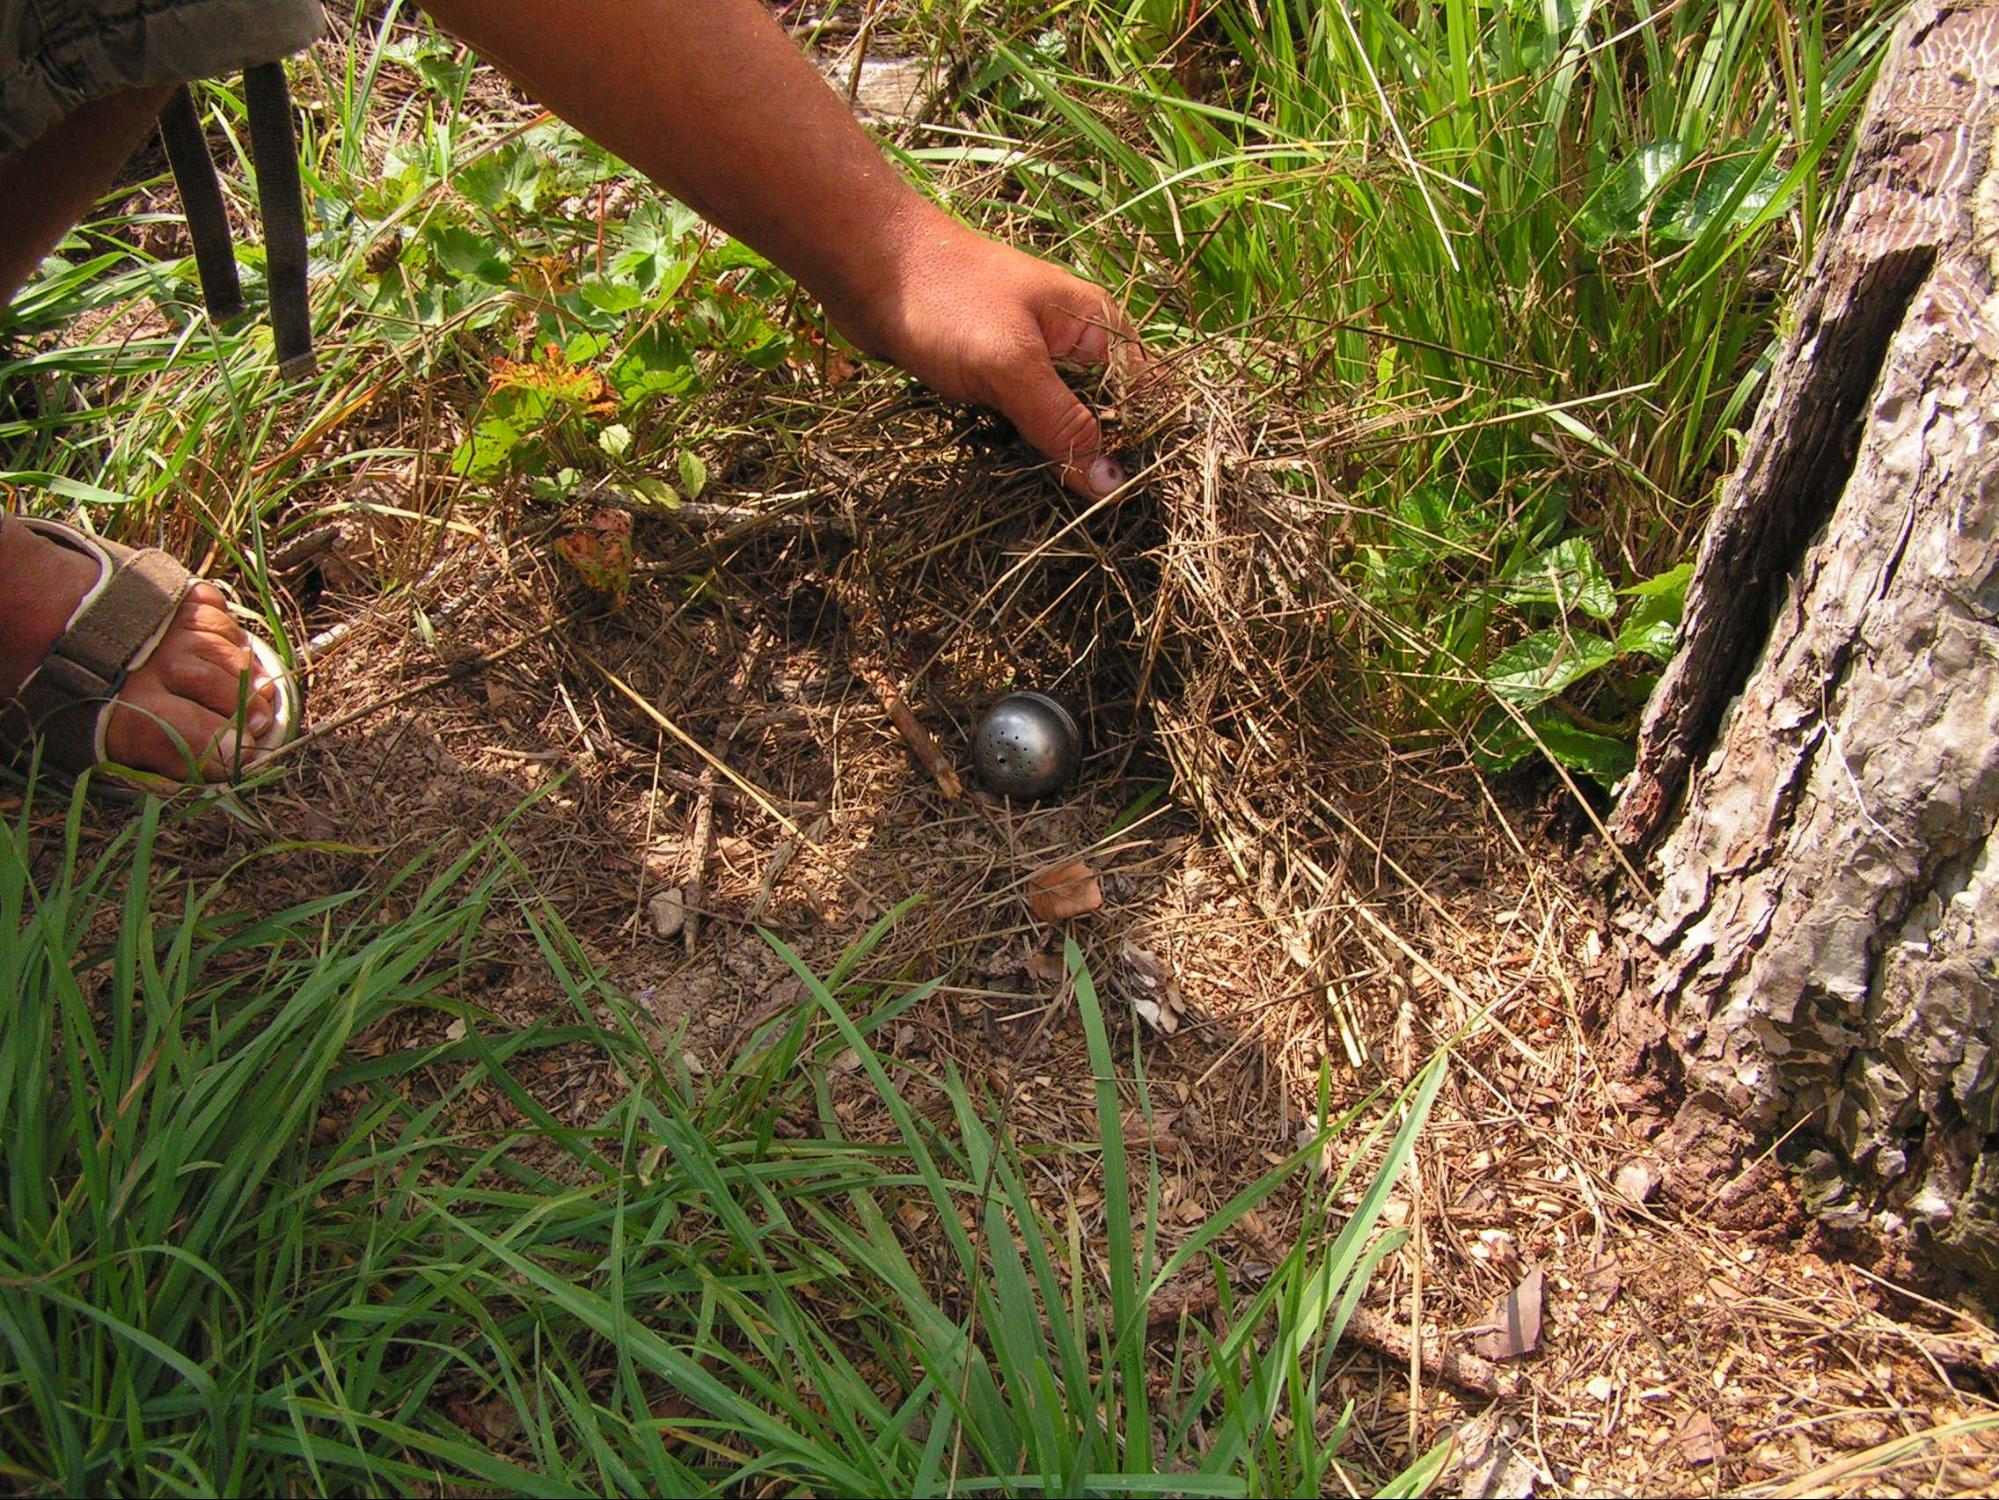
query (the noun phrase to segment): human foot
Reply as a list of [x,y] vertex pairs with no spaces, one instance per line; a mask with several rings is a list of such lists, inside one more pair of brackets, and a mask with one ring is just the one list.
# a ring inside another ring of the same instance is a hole
[[[261,661],[249,637],[230,616],[223,595],[210,584],[193,583],[175,604],[156,594],[159,621],[130,651],[116,650],[117,660],[136,659],[139,664],[115,683],[116,707],[98,723],[98,694],[79,692],[80,705],[59,711],[64,720],[87,712],[87,723],[66,725],[60,737],[83,748],[65,758],[87,764],[100,760],[187,781],[226,779],[271,739],[274,728],[288,711],[275,661]],[[106,573],[103,562],[93,553],[15,520],[0,520],[0,700],[13,699],[32,675],[43,684],[54,671],[51,648],[81,622],[72,619]],[[59,734],[50,729],[47,748],[54,751]]]

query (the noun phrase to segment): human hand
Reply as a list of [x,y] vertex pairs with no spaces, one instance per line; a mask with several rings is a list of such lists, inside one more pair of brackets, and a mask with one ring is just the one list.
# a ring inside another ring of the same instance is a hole
[[864,351],[889,359],[945,397],[997,408],[1026,440],[1056,465],[1063,483],[1085,498],[1103,499],[1125,483],[1127,476],[1116,460],[1103,453],[1098,418],[1059,375],[1057,365],[1122,366],[1143,358],[1135,331],[1117,303],[1106,292],[1047,262],[974,232],[925,204],[918,223],[898,227],[901,249],[888,276],[849,309],[829,302],[828,311],[838,329]]

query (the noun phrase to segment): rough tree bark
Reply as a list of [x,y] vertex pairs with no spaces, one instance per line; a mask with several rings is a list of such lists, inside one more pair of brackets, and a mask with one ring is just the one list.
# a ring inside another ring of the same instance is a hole
[[1761,405],[1696,562],[1680,651],[1654,696],[1612,830],[1631,848],[1651,851],[1661,886],[1643,927],[1659,955],[1650,1011],[1686,1082],[1673,1151],[1683,1180],[1778,1141],[1801,1172],[1806,1202],[1836,1223],[1903,1233],[1917,1256],[1999,1283],[1999,694],[1999,0],[1922,0],[1900,24],[1862,123],[1855,163],[1806,278]]

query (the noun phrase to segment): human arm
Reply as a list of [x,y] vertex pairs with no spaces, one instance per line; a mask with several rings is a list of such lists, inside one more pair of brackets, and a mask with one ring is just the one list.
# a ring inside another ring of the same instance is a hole
[[835,327],[862,349],[893,361],[945,396],[999,408],[1079,493],[1101,497],[1124,480],[1102,449],[1097,420],[1057,374],[1054,360],[1103,364],[1114,340],[1132,336],[1121,310],[1103,291],[1053,265],[975,233],[929,202],[898,176],[838,98],[756,0],[630,0],[615,7],[549,0],[426,0],[429,12],[553,111],[634,165],[705,217],[782,266],[823,303]]

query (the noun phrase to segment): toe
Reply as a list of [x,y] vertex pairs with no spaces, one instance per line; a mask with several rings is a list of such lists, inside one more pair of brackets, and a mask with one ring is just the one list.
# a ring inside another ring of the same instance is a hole
[[222,663],[207,651],[190,650],[176,656],[162,668],[160,682],[174,696],[189,700],[221,718],[233,720],[241,709],[246,715],[269,711],[268,696],[254,688],[250,662]]
[[186,698],[170,697],[139,704],[122,697],[106,732],[106,748],[113,762],[189,780],[224,780],[231,772],[236,738],[228,719]]

